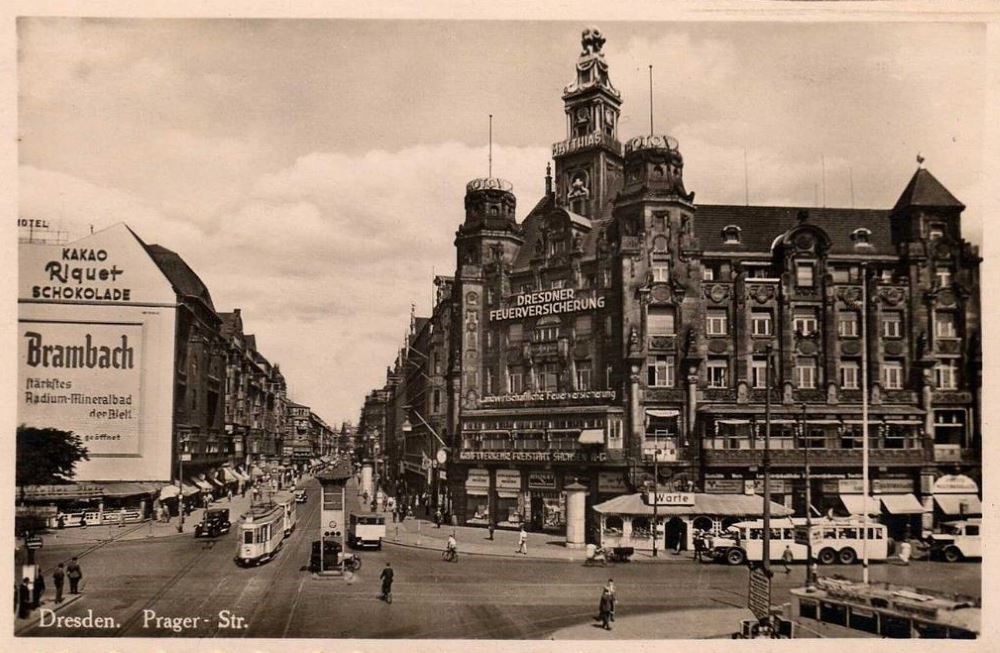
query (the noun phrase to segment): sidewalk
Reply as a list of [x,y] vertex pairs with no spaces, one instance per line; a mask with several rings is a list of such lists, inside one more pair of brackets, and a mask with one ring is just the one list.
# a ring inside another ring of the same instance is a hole
[[[178,536],[193,538],[195,525],[200,522],[204,513],[204,508],[196,508],[184,517],[183,530],[178,532],[179,517],[173,515],[169,523],[148,520],[135,523],[90,526],[83,528],[77,527],[62,529],[53,529],[40,535],[46,547],[90,545],[113,541],[129,541]],[[230,521],[234,525],[240,521],[240,517],[249,510],[251,503],[251,495],[248,491],[246,496],[234,495],[231,502],[224,497],[211,503],[210,508],[230,508]],[[273,497],[288,495],[295,488],[288,488],[274,493]],[[18,539],[15,546],[20,547],[23,543]]]
[[616,611],[616,621],[612,623],[613,630],[605,631],[598,620],[559,629],[548,636],[553,640],[687,639],[728,638],[740,629],[740,620],[754,617],[748,608],[729,608],[707,609],[702,608],[629,615]]
[[[437,529],[433,522],[422,518],[409,518],[400,523],[393,523],[391,513],[386,513],[386,536],[383,544],[444,551],[449,534],[455,532],[459,554],[485,555],[512,558],[559,560],[582,563],[586,558],[586,548],[575,549],[567,548],[563,534],[528,532],[527,555],[517,553],[520,530],[495,530],[493,542],[489,540],[488,529],[480,527],[443,525]],[[679,555],[663,551],[658,551],[658,557],[653,558],[650,552],[636,551],[630,562],[643,563],[693,563],[693,553],[685,551]]]

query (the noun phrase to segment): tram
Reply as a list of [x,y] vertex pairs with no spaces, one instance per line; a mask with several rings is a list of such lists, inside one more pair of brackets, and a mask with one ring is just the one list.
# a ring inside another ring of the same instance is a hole
[[285,536],[286,507],[280,504],[273,504],[264,506],[254,506],[245,516],[238,529],[237,552],[234,560],[238,566],[250,566],[262,564],[272,559],[281,549]]
[[292,495],[278,503],[284,509],[283,526],[284,535],[287,537],[293,532],[297,522],[297,510],[296,501]]
[[891,585],[883,583],[866,585],[858,582],[833,578],[818,578],[814,587],[791,589],[791,618],[815,636],[830,637],[934,638],[939,639],[977,639],[981,631],[981,599],[933,590]]

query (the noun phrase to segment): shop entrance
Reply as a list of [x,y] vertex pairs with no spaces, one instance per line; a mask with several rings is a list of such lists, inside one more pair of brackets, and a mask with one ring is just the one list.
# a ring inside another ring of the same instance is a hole
[[672,551],[683,550],[687,550],[687,523],[682,519],[675,516],[665,523],[665,548]]
[[534,531],[538,531],[542,530],[544,515],[543,513],[544,501],[541,496],[533,495],[531,499],[530,506],[531,521],[530,528]]

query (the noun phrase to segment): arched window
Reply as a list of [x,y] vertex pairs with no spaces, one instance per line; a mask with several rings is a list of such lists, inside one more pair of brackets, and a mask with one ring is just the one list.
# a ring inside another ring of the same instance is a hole
[[851,233],[850,237],[856,248],[857,247],[870,246],[870,241],[871,231],[866,228],[858,228]]
[[623,529],[623,519],[619,516],[612,515],[606,518],[605,523],[605,532],[612,532],[621,533]]
[[738,245],[741,241],[741,227],[734,225],[728,225],[722,229],[723,244],[728,245]]

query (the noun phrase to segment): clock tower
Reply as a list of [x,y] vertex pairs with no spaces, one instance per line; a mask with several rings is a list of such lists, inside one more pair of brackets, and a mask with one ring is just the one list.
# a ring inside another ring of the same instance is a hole
[[597,28],[589,27],[582,33],[582,51],[576,65],[576,80],[565,88],[563,96],[566,118],[566,140],[553,144],[553,157],[556,169],[555,203],[575,213],[594,219],[610,216],[610,201],[622,184],[622,147],[618,139],[618,123],[621,105],[621,94],[611,84],[602,48],[606,40]]

